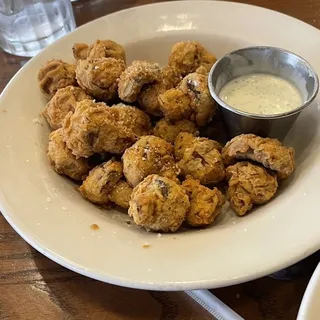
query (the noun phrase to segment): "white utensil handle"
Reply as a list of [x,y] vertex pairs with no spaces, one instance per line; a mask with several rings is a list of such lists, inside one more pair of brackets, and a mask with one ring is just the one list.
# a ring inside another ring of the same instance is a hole
[[193,290],[191,291],[185,291],[185,292],[216,318],[219,320],[244,320],[244,318],[243,318],[235,312],[209,291],[207,290]]

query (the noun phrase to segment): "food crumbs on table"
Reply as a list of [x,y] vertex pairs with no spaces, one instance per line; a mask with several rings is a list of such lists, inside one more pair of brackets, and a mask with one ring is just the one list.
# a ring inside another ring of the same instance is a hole
[[124,222],[128,225],[131,225],[131,221],[129,220]]
[[8,111],[5,109],[3,109],[2,112],[5,113]]
[[163,235],[160,233],[159,233],[157,234],[157,238],[159,238]]
[[142,247],[145,248],[149,248],[150,246],[150,244],[148,243],[144,243]]
[[97,230],[101,228],[96,224],[93,224],[90,226],[92,228],[90,229]]

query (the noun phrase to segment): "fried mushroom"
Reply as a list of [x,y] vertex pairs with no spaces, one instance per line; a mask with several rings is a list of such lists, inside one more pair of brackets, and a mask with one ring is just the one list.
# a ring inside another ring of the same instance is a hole
[[42,114],[46,119],[51,128],[51,129],[55,130],[62,127],[63,122],[66,116],[70,111],[74,112],[75,107],[76,103],[85,99],[91,99],[80,87],[69,86],[64,88],[58,89],[55,94],[47,104],[45,109]]
[[149,116],[139,109],[135,107],[123,104],[124,103],[119,103],[109,108],[109,112],[114,116],[115,121],[121,125],[126,127],[132,130],[137,136],[141,136],[149,134],[151,127],[151,122]]
[[153,130],[154,135],[159,137],[169,142],[170,143],[174,143],[175,138],[177,137],[179,133],[183,132],[187,132],[193,134],[194,136],[197,132],[197,129],[195,125],[192,121],[186,120],[171,121],[165,118],[164,118],[157,122],[157,123]]
[[179,172],[174,159],[173,153],[174,149],[172,145],[166,141],[158,137],[152,136],[143,136],[133,145],[130,148],[126,149],[122,157],[124,174],[129,184],[134,187],[146,177],[151,174],[158,174],[169,178],[177,182],[178,182],[177,176]]
[[38,80],[41,91],[45,95],[50,99],[56,93],[58,89],[64,88],[68,86],[76,86],[77,84],[75,73],[75,65],[64,62],[61,60],[49,60],[39,71],[38,76]]
[[189,175],[198,180],[204,185],[221,182],[225,176],[225,170],[220,151],[222,146],[216,141],[204,138],[195,137],[189,133],[180,133],[175,140],[175,156],[178,161],[177,165],[181,171],[181,175],[185,176]]
[[171,66],[178,70],[182,76],[195,72],[197,68],[201,66],[205,67],[208,72],[216,61],[216,57],[208,52],[199,42],[195,41],[184,41],[176,43],[172,48],[169,58],[169,66]]
[[125,49],[119,44],[114,41],[110,40],[96,40],[93,44],[89,46],[86,44],[81,43],[77,43],[73,46],[72,51],[73,49],[73,54],[76,60],[82,60],[88,58],[94,59],[99,58],[113,58],[123,60],[125,63],[126,59]]
[[131,198],[131,195],[133,190],[126,181],[122,180],[120,180],[115,186],[109,195],[109,200],[119,206],[125,209],[129,209],[129,202]]
[[69,112],[65,119],[63,126],[64,139],[68,147],[76,157],[83,157],[87,158],[95,153],[102,153],[107,152],[117,154],[121,154],[137,140],[137,136],[132,129],[129,128],[118,122],[114,115],[104,103],[96,103],[91,100],[84,100],[76,104],[75,113]]
[[293,172],[295,167],[294,152],[293,148],[284,146],[277,139],[265,138],[260,137],[253,134],[243,134],[233,138],[233,139],[226,144],[222,151],[223,158],[226,165],[232,164],[239,160],[251,160],[260,163],[265,167],[277,172],[278,179],[281,180],[288,178]]
[[246,161],[240,162],[226,168],[226,175],[229,185],[227,194],[232,208],[240,216],[244,215],[252,208],[254,204],[263,204],[269,201],[276,193],[278,186],[277,179],[275,175],[267,172],[265,168],[259,165],[255,165]]
[[158,98],[159,94],[163,94],[167,90],[173,88],[179,84],[181,80],[180,76],[175,69],[168,66],[168,67],[162,69],[158,80],[154,83],[143,87],[139,95],[138,100],[140,107],[146,112],[151,115],[159,117],[162,113],[159,102]]
[[125,69],[125,63],[121,60],[113,58],[99,58],[93,59],[89,58],[84,60],[78,60],[76,68],[76,77],[79,84],[82,89],[88,94],[100,100],[108,101],[109,100],[113,100],[117,98],[118,80],[121,74]]
[[182,183],[182,187],[186,190],[190,203],[190,208],[186,216],[186,223],[194,227],[210,225],[216,218],[221,212],[222,207],[225,202],[225,198],[221,192],[216,188],[210,189],[200,184],[200,181],[189,178]]
[[159,79],[161,70],[159,65],[156,63],[152,63],[147,61],[143,61],[137,60],[138,61],[133,61],[131,65],[127,67],[120,77],[118,87],[119,85],[118,92],[120,99],[126,102],[133,102],[137,101],[143,86],[149,84],[156,82],[157,79]]
[[158,99],[160,106],[160,108],[164,116],[169,119],[174,121],[175,120],[189,119],[191,115],[192,111],[190,106],[191,102],[189,96],[183,93],[180,89],[173,88],[166,91],[163,94],[159,94]]
[[190,205],[188,197],[184,189],[180,185],[165,177],[154,174],[147,177],[135,187],[132,194],[128,214],[133,217],[133,219],[136,224],[152,231],[173,232],[177,231],[183,222]]
[[191,114],[189,119],[194,122],[199,126],[203,126],[210,122],[216,110],[216,103],[212,98],[209,91],[207,82],[208,76],[198,72],[192,73],[183,78],[178,88],[186,95],[189,96],[190,102]]
[[89,45],[88,45],[84,43],[75,43],[72,48],[73,55],[76,60],[83,60],[87,58],[88,54]]
[[57,130],[52,132],[49,136],[49,141],[47,153],[50,163],[54,170],[59,174],[67,176],[75,180],[83,180],[87,175],[91,167],[88,164],[87,159],[81,158],[76,158],[68,148],[63,140],[63,133],[61,128]]
[[87,199],[93,203],[100,205],[107,205],[109,202],[109,194],[116,186],[118,182],[122,176],[122,166],[120,162],[119,162],[112,159],[94,168],[89,172],[89,174],[80,187],[79,190],[83,197]]
[[210,94],[207,83],[207,75],[202,74],[200,68],[200,73],[192,73],[184,77],[177,88],[167,90],[164,94],[159,94],[158,98],[161,110],[163,112],[164,116],[171,120],[189,119],[199,126],[204,126],[211,120],[216,110],[216,104]]

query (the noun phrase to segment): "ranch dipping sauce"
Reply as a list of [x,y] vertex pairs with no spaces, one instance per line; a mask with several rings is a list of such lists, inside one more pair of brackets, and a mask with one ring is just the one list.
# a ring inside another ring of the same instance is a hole
[[300,91],[292,84],[288,81],[282,78],[269,74],[257,73],[241,76],[234,79],[227,83],[220,91],[219,96],[223,101],[235,109],[254,114],[270,115],[288,112],[300,106],[303,101]]

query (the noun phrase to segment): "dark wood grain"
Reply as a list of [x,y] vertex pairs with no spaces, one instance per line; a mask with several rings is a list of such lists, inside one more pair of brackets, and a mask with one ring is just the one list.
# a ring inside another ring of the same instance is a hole
[[[29,246],[8,224],[0,213],[0,320],[75,319],[103,319],[114,320],[131,319],[135,320],[170,319],[213,319],[210,315],[183,293],[165,293],[142,291],[117,287],[86,278],[64,268],[49,260]],[[272,279],[268,277],[237,286],[212,291],[246,319],[251,320],[263,319],[268,320],[288,320],[295,319],[304,290],[317,260],[311,258],[306,262],[302,273],[291,281],[281,281]],[[288,14],[314,26],[320,29],[320,2],[316,0],[246,0],[247,3],[261,6]],[[80,25],[106,14],[133,6],[161,1],[136,0],[81,0],[73,3],[77,24]],[[0,93],[15,73],[25,64],[28,58],[13,57],[0,51]]]

